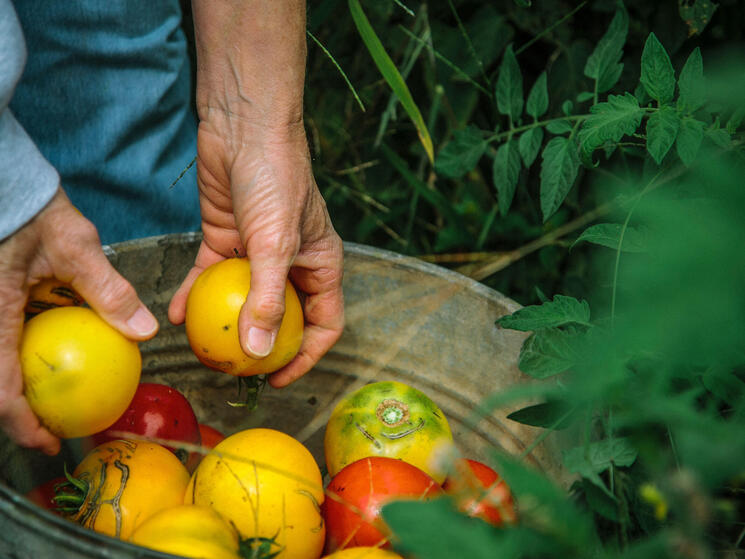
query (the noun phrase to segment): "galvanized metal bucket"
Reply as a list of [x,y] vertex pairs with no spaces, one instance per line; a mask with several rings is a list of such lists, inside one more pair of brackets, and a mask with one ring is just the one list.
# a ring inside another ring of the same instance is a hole
[[[179,234],[135,240],[107,247],[107,253],[114,266],[133,283],[142,298],[160,320],[161,330],[154,339],[142,344],[143,380],[170,384],[188,397],[201,421],[228,433],[255,426],[277,428],[303,441],[322,466],[324,425],[335,404],[344,394],[370,381],[394,379],[415,386],[431,397],[447,415],[459,448],[465,456],[484,460],[495,446],[517,455],[530,448],[525,460],[563,484],[567,481],[556,440],[550,437],[534,446],[542,431],[507,420],[506,415],[523,404],[499,410],[474,423],[475,410],[487,395],[530,380],[515,366],[525,334],[496,327],[494,320],[519,308],[516,302],[458,273],[380,249],[346,243],[344,288],[347,324],[342,338],[311,372],[287,388],[276,390],[267,387],[261,396],[258,410],[251,414],[226,404],[237,396],[234,377],[202,367],[189,348],[183,326],[172,326],[165,317],[170,298],[193,263],[201,237],[197,234]],[[21,558],[104,558],[167,557],[84,529],[32,504],[22,496],[28,489],[59,474],[65,461],[72,470],[80,458],[79,443],[67,440],[60,456],[53,458],[19,448],[4,438],[0,439],[0,555]]]

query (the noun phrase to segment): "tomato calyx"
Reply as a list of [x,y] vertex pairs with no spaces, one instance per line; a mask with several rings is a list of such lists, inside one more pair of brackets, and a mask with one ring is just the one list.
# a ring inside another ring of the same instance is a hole
[[376,410],[376,417],[388,427],[394,427],[406,423],[408,420],[410,415],[408,405],[395,399],[384,399],[378,406]]
[[[238,388],[237,399],[241,401],[227,401],[228,405],[235,407],[243,407],[252,412],[256,410],[258,406],[258,398],[267,383],[266,375],[241,376],[237,377]],[[245,390],[245,397],[241,397],[242,390]]]
[[84,480],[73,477],[64,464],[64,469],[65,481],[60,482],[54,486],[54,491],[55,495],[52,500],[55,502],[55,511],[66,515],[71,515],[79,512],[88,494],[89,488],[89,484]]
[[285,548],[276,542],[276,536],[271,538],[263,537],[252,537],[239,540],[239,555],[245,559],[273,559],[279,555]]

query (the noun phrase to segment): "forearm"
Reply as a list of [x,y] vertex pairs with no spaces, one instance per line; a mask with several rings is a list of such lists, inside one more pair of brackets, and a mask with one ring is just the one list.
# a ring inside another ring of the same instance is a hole
[[218,123],[224,122],[234,134],[242,135],[247,130],[252,137],[258,130],[279,130],[302,126],[306,50],[305,27],[305,1],[298,0],[193,0],[197,61],[197,85],[196,102],[200,120]]

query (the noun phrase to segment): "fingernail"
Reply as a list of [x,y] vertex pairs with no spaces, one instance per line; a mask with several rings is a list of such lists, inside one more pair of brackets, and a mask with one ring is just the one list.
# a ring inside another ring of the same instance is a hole
[[140,307],[127,322],[127,325],[136,332],[139,336],[146,336],[154,332],[157,328],[157,321],[149,311],[145,307]]
[[248,332],[248,338],[247,349],[254,356],[262,358],[267,356],[271,351],[274,344],[275,335],[273,332],[257,327],[251,327]]

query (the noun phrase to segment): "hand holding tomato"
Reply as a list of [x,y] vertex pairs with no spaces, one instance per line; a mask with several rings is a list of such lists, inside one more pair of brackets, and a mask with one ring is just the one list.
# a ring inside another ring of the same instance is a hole
[[143,340],[152,337],[158,329],[156,320],[139,299],[133,287],[115,271],[104,254],[94,226],[73,207],[60,188],[47,206],[30,222],[0,243],[0,374],[0,426],[17,444],[40,449],[49,454],[56,454],[59,450],[59,440],[42,426],[30,408],[24,396],[18,349],[24,318],[24,308],[30,287],[44,278],[55,277],[70,284],[104,320],[130,339]]

